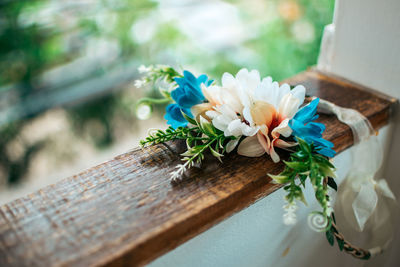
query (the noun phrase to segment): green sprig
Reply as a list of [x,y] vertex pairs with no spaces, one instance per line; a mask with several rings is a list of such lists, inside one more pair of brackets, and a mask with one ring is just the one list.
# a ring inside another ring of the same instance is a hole
[[193,126],[189,128],[180,127],[176,129],[170,127],[164,131],[160,130],[156,130],[154,133],[150,133],[148,137],[144,140],[140,141],[141,146],[143,146],[165,142],[172,140],[180,139],[186,140],[187,151],[181,154],[184,164],[179,166],[178,170],[172,173],[173,178],[182,174],[184,170],[190,168],[195,164],[200,164],[205,157],[205,153],[208,151],[220,161],[226,151],[226,145],[228,141],[236,139],[233,136],[226,137],[223,132],[214,127],[209,121],[202,117],[197,121],[183,113],[183,115],[190,124]]
[[[145,75],[140,79],[135,81],[135,86],[139,88],[147,85],[156,86],[162,97],[160,98],[151,98],[147,97],[139,99],[139,100],[136,104],[136,111],[139,118],[144,119],[150,116],[154,104],[166,104],[174,102],[171,96],[171,90],[176,87],[176,83],[174,79],[177,77],[183,77],[175,69],[169,66],[159,65],[155,66],[151,66],[147,67],[143,66],[139,67],[139,72]],[[147,114],[142,118],[139,111],[143,105],[149,106],[148,110],[150,114]],[[161,81],[163,81],[168,84],[168,88],[162,88],[156,84]]]
[[[332,178],[335,177],[334,172],[335,168],[329,161],[327,158],[321,155],[317,154],[313,145],[308,143],[301,139],[297,138],[299,144],[296,152],[291,153],[289,160],[284,162],[286,166],[284,170],[279,175],[269,175],[276,183],[287,184],[283,189],[287,191],[286,200],[290,203],[296,200],[299,200],[306,203],[303,192],[301,187],[305,188],[305,181],[309,178],[314,189],[316,198],[322,208],[324,216],[330,217],[331,209],[329,205],[329,197],[327,193],[328,185],[336,189],[336,184]],[[323,181],[328,177],[332,180],[327,184]]]
[[155,130],[153,133],[149,133],[149,136],[145,138],[146,139],[140,141],[140,145],[143,147],[147,145],[152,145],[177,139],[187,139],[189,133],[192,129],[185,128],[183,127],[179,127],[176,129],[170,127],[165,130],[166,131],[159,130]]
[[142,85],[143,84],[154,84],[162,80],[170,84],[176,83],[175,82],[174,78],[178,77],[182,77],[183,76],[179,73],[172,67],[164,65],[160,65],[152,66],[152,65],[148,67],[141,66],[139,69],[140,72],[145,73],[144,77],[140,80]]

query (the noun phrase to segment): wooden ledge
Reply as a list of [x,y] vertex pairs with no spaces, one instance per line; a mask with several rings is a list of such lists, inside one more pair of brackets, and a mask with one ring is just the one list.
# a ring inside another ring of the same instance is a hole
[[[169,174],[179,162],[179,154],[185,148],[181,142],[173,142],[140,149],[136,149],[97,166],[0,207],[0,266],[49,266],[68,265],[79,266],[122,265],[139,266],[147,263],[214,225],[225,218],[277,190],[281,186],[270,183],[265,173],[277,173],[283,169],[282,164],[275,164],[266,157],[256,158],[241,157],[233,153],[225,158],[224,163],[220,164],[215,160],[211,160],[204,164],[203,169],[194,169],[188,174],[191,178],[177,185],[172,185],[169,181]],[[306,86],[308,94],[315,95],[346,107],[357,109],[371,120],[372,125],[377,129],[388,123],[391,108],[397,101],[348,82],[328,77],[315,71],[307,71],[287,80],[292,85],[301,83]],[[321,115],[319,120],[326,124],[325,138],[334,142],[336,151],[340,152],[352,145],[352,134],[349,128],[332,116]]]

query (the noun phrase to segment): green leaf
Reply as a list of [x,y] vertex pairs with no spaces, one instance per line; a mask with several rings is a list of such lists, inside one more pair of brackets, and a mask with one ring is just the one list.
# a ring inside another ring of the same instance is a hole
[[325,157],[318,154],[313,154],[313,159],[320,163],[324,163],[322,164],[329,166],[331,168],[335,169],[335,166],[326,158]]
[[188,149],[186,152],[179,154],[182,156],[188,156],[189,157],[195,154],[193,151],[193,148]]
[[297,190],[296,199],[300,201],[301,201],[307,206],[308,204],[301,189],[298,191]]
[[269,177],[273,179],[276,183],[281,184],[285,184],[289,182],[290,180],[291,179],[287,176],[283,175],[276,175],[268,174]]
[[180,155],[182,156],[189,156],[189,157],[194,155],[201,151],[203,149],[203,145],[199,145],[195,146],[189,149],[185,152]]
[[224,145],[223,145],[225,138],[219,138],[218,140],[218,144],[219,148],[224,149],[225,149]]
[[288,161],[284,161],[285,164],[290,168],[295,170],[299,172],[303,172],[308,170],[308,164],[304,162],[297,161],[293,161],[289,162]]
[[344,240],[341,239],[337,237],[336,239],[339,247],[340,251],[342,251],[344,247]]
[[182,111],[181,112],[182,114],[185,119],[190,123],[194,125],[198,125],[196,121],[195,119],[194,121],[194,119],[190,117]]
[[187,138],[186,141],[186,145],[188,150],[191,149],[192,144],[192,140],[189,138]]
[[321,205],[323,208],[326,205],[325,190],[324,191],[321,185],[318,187],[317,188],[315,192],[315,196],[318,201]]
[[336,224],[335,216],[333,212],[332,211],[331,215],[333,222]]
[[215,136],[217,135],[215,129],[211,123],[207,120],[204,117],[200,116],[200,126],[203,132],[207,135],[211,137]]
[[326,237],[330,245],[333,246],[334,244],[334,236],[332,232],[333,231],[328,230],[330,231],[326,231]]
[[308,158],[308,155],[301,150],[300,150],[296,152],[291,154],[291,156],[299,160],[304,160]]
[[166,90],[160,90],[160,92],[165,98],[172,99],[171,96],[170,92]]
[[215,157],[222,163],[222,161],[220,157],[224,156],[222,155],[224,154],[221,154],[215,150],[210,146],[209,148],[211,152],[211,154]]
[[305,182],[308,176],[303,174],[300,174],[299,177],[301,183],[304,188],[305,188]]
[[300,147],[303,152],[309,155],[310,153],[311,155],[311,148],[309,144],[302,139],[297,137],[296,136],[296,140],[298,141]]
[[289,190],[290,190],[291,185],[290,184],[285,186],[284,185],[284,190],[288,191]]
[[319,170],[323,175],[324,176],[332,177],[336,177],[335,173],[333,172],[332,168],[329,167],[324,165],[319,165]]
[[337,185],[335,181],[332,177],[328,177],[328,181],[327,183],[330,187],[336,191],[337,191]]

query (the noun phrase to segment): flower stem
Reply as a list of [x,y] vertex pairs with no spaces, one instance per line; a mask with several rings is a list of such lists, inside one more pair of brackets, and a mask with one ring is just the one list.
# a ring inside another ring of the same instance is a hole
[[136,105],[138,106],[142,104],[148,104],[146,105],[155,104],[163,104],[171,102],[173,100],[170,98],[164,98],[160,99],[152,98],[143,98],[139,100]]

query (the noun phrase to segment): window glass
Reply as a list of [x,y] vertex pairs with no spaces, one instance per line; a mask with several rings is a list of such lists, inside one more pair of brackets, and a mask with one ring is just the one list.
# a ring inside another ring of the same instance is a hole
[[92,166],[129,150],[136,146],[149,127],[165,127],[162,107],[154,111],[156,116],[149,120],[138,120],[135,114],[135,101],[145,94],[156,96],[156,91],[149,88],[145,91],[134,87],[133,81],[138,77],[137,67],[142,64],[170,64],[178,68],[182,66],[198,74],[205,72],[214,79],[219,80],[223,72],[235,73],[240,68],[258,69],[263,76],[271,75],[276,80],[284,79],[316,63],[323,27],[331,22],[334,2],[330,0],[205,0],[201,1],[181,0],[70,0],[46,1],[23,0],[19,1],[3,1],[0,6],[0,203],[4,202]]

